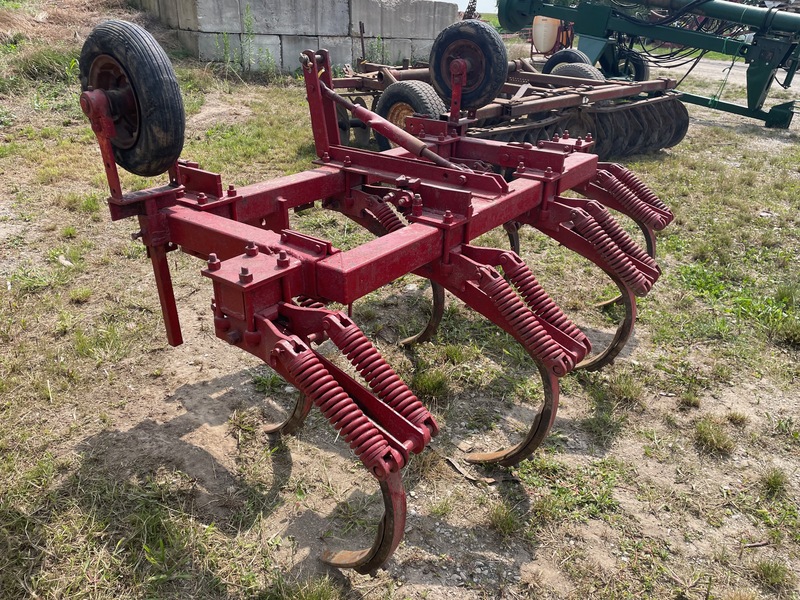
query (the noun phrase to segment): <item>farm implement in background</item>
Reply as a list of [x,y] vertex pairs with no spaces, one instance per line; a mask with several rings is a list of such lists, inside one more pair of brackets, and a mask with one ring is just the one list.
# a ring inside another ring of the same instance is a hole
[[[648,78],[650,63],[665,67],[695,63],[708,51],[743,58],[747,65],[747,104],[743,105],[683,92],[683,101],[763,121],[767,127],[789,128],[795,109],[794,100],[764,110],[763,106],[773,82],[788,89],[798,67],[800,56],[800,14],[723,0],[635,0],[625,3],[613,1],[609,3],[580,2],[569,6],[537,0],[498,0],[498,17],[502,26],[509,31],[517,31],[530,26],[537,15],[574,23],[574,32],[579,38],[578,48],[589,65],[598,63],[603,74],[609,77]],[[646,20],[631,12],[636,11],[650,13]],[[785,72],[782,82],[776,78],[780,70]]]
[[[480,21],[460,21],[444,29],[434,42],[428,66],[413,68],[406,64],[400,67],[361,62],[357,71],[350,70],[346,76],[333,79],[333,84],[355,103],[364,106],[370,105],[378,114],[402,128],[406,118],[416,112],[437,116],[449,111],[443,99],[449,99],[449,75],[441,67],[456,56],[471,60],[477,65],[481,56],[491,56],[494,72],[490,73],[478,64],[482,77],[471,76],[464,86],[467,103],[463,105],[474,119],[467,130],[467,135],[483,139],[535,144],[568,130],[573,137],[592,133],[595,143],[594,152],[603,160],[672,147],[683,139],[689,127],[689,115],[674,89],[676,81],[668,79],[645,81],[608,80],[575,50],[567,49],[550,58],[540,74],[528,60],[508,61],[506,48],[500,39],[491,37],[492,26]],[[366,148],[370,137],[369,127],[340,108],[338,115],[341,139]],[[391,145],[386,138],[377,133],[378,146],[383,150]],[[486,77],[493,78],[493,86],[483,85]]]
[[[407,118],[406,131],[335,93],[328,51],[305,51],[301,57],[317,159],[308,171],[238,188],[223,185],[221,176],[181,158],[185,119],[179,88],[167,56],[146,31],[125,21],[107,21],[90,33],[81,54],[82,107],[97,135],[111,192],[109,207],[113,220],[136,217],[153,267],[169,344],[183,343],[167,256],[178,249],[206,262],[201,274],[210,281],[215,335],[262,360],[301,392],[295,407],[283,422],[265,428],[267,433],[289,434],[299,429],[315,405],[379,483],[386,508],[373,545],[366,550],[326,552],[322,559],[334,566],[372,573],[387,561],[403,537],[407,503],[400,474],[412,454],[422,452],[439,429],[435,419],[348,314],[328,307],[335,303],[346,306],[409,272],[431,280],[435,305],[427,327],[408,342],[431,338],[442,316],[445,289],[511,335],[529,354],[543,385],[542,399],[526,436],[511,448],[466,455],[466,461],[512,465],[529,456],[542,442],[555,420],[559,397],[559,378],[576,368],[597,369],[613,360],[631,335],[636,313],[635,297],[647,294],[661,273],[654,259],[653,231],[669,224],[672,213],[635,175],[620,165],[598,162],[591,136],[575,138],[567,133],[533,144],[484,140],[464,135],[475,120],[464,117],[461,108],[473,102],[469,92],[485,86],[480,68],[493,69],[495,57],[479,52],[440,63],[449,78],[450,113],[447,119]],[[504,225],[514,247],[519,248],[518,228],[530,225],[595,263],[617,285],[625,314],[611,343],[593,354],[590,340],[551,299],[516,251],[474,245],[476,237]],[[344,252],[313,233],[293,229],[291,212],[317,204],[346,216],[375,235],[373,240]],[[381,153],[341,145],[336,107],[342,107],[397,146]],[[141,176],[170,175],[165,185],[131,193],[122,192],[117,165]],[[648,239],[649,252],[639,247],[608,212],[609,207],[635,220]],[[316,348],[328,339],[340,353],[335,359],[324,356]]]

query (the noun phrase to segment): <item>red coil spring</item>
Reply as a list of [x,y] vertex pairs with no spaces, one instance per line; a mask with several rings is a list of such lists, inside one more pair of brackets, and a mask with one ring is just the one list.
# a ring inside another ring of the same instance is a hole
[[[433,436],[438,433],[438,427],[429,412],[412,391],[385,360],[377,349],[358,326],[342,315],[336,315],[339,317],[327,316],[324,321],[330,338],[362,376],[378,397],[409,421],[417,426],[427,426]],[[418,453],[422,448],[415,449]]]
[[479,283],[480,288],[492,299],[500,312],[522,340],[523,345],[530,355],[539,360],[557,375],[563,375],[573,369],[575,364],[571,357],[558,345],[537,321],[536,316],[520,298],[514,290],[503,277],[493,270],[481,268],[482,276]]
[[673,221],[674,216],[666,204],[662,202],[654,192],[632,172],[620,164],[612,163],[603,163],[597,167],[607,170],[634,192],[642,201],[658,209],[667,213],[666,225]]
[[367,468],[380,478],[403,467],[398,461],[399,454],[393,453],[387,441],[383,435],[342,388],[312,351],[306,348],[298,354],[287,350],[278,354],[291,378],[291,383],[310,398],[332,424]]
[[643,296],[647,294],[653,285],[631,262],[625,252],[619,248],[592,216],[584,211],[574,211],[573,220],[575,230],[592,244],[612,271],[618,276],[628,289],[632,290],[637,296]]
[[312,308],[316,309],[325,308],[326,305],[322,302],[306,296],[300,296],[296,297],[296,303],[300,306],[306,308]]
[[538,316],[585,346],[588,352],[591,348],[591,345],[587,337],[563,312],[547,293],[538,281],[526,263],[515,252],[505,252],[500,257],[500,262],[503,266],[504,272],[532,311]]
[[406,226],[387,202],[376,200],[370,205],[369,210],[384,228],[390,233],[401,229]]
[[628,215],[637,222],[653,228],[657,230],[661,230],[666,226],[667,222],[664,216],[657,212],[650,206],[639,198],[619,180],[606,170],[598,170],[596,183],[603,189],[610,193],[626,210]]
[[651,268],[657,272],[661,271],[660,270],[655,260],[643,249],[623,230],[615,219],[611,215],[606,208],[596,202],[588,202],[584,210],[591,214],[609,236],[625,253]]

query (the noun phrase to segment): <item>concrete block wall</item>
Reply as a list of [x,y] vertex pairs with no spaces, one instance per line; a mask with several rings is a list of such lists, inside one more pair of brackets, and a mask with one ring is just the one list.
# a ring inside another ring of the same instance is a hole
[[299,67],[299,55],[304,49],[328,48],[335,64],[355,63],[362,53],[359,35],[359,22],[364,22],[367,53],[372,59],[395,63],[404,58],[427,59],[433,41],[440,31],[458,19],[456,3],[434,0],[282,0],[137,0],[133,0],[133,5],[158,17],[161,22],[178,32],[178,37],[190,53],[202,60],[223,60],[226,46],[230,56],[240,56],[242,45],[251,46],[250,59],[255,68],[266,63],[268,56],[281,70],[292,71]]

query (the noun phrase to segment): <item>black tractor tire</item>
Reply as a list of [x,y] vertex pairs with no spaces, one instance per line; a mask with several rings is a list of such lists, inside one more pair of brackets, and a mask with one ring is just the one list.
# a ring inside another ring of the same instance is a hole
[[645,60],[642,55],[634,51],[627,50],[620,53],[618,64],[618,70],[621,76],[624,76],[634,81],[648,81],[650,78],[650,66]]
[[605,77],[600,70],[588,64],[578,63],[561,63],[554,67],[550,74],[568,77],[573,77],[601,81],[605,81]]
[[508,57],[506,47],[496,30],[490,24],[477,20],[467,20],[454,23],[440,32],[433,44],[429,59],[430,76],[433,87],[442,98],[448,100],[452,97],[450,65],[455,59],[464,58],[468,64],[466,83],[462,88],[461,108],[465,110],[477,109],[491,102],[496,98],[506,81],[508,70]]
[[[432,86],[425,82],[416,80],[395,82],[387,87],[382,93],[375,109],[376,113],[401,128],[405,129],[405,118],[414,114],[428,115],[432,118],[437,118],[448,110],[444,103]],[[376,132],[376,140],[380,150],[389,150],[392,146],[390,141]]]
[[523,9],[520,11],[520,3],[513,0],[498,0],[497,5],[497,12],[499,23],[504,30],[511,32],[516,32],[531,26],[534,16]]
[[557,65],[564,64],[585,64],[591,66],[591,62],[586,54],[579,50],[571,48],[565,48],[555,53],[547,59],[541,71],[544,74],[550,74]]
[[[107,90],[117,134],[111,141],[116,163],[123,168],[137,175],[148,177],[163,174],[178,158],[183,148],[185,129],[185,112],[178,82],[168,57],[152,36],[146,30],[132,23],[118,20],[110,20],[100,24],[89,34],[82,48],[79,64],[81,86],[84,91],[90,88]],[[115,102],[114,98],[132,94],[134,102]]]

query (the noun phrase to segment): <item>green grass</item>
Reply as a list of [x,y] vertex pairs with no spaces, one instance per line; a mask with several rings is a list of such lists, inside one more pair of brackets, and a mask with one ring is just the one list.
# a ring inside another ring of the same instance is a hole
[[715,455],[729,455],[733,450],[735,446],[734,442],[727,432],[723,423],[717,418],[708,416],[700,418],[696,423],[694,430],[695,442],[699,450],[705,453]]
[[762,559],[757,561],[753,565],[753,573],[755,579],[769,588],[777,590],[788,588],[794,583],[795,577],[793,573],[787,565],[782,562],[770,559]]
[[532,492],[529,526],[532,531],[558,521],[581,522],[591,518],[602,518],[615,512],[618,506],[613,494],[613,488],[620,473],[624,473],[624,468],[613,461],[596,461],[589,466],[571,467],[545,454],[540,454],[519,464],[514,472]]
[[787,491],[787,486],[789,479],[787,475],[783,469],[776,467],[771,467],[761,476],[761,484],[765,494],[770,498],[778,498],[783,496]]

